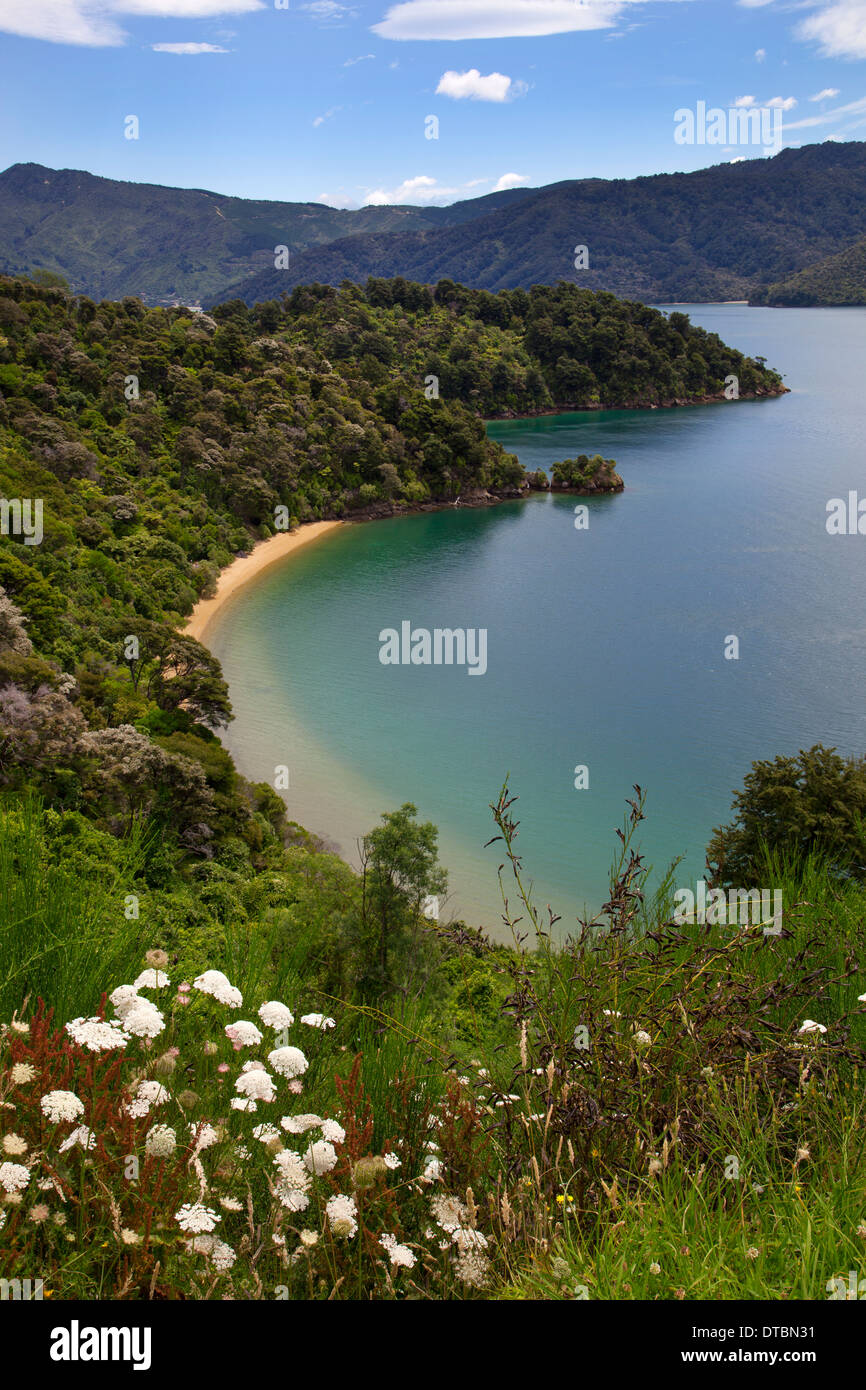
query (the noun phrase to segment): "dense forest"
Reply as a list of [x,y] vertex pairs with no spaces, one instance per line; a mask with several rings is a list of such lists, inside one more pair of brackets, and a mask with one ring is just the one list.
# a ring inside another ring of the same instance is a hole
[[866,238],[860,238],[854,244],[754,293],[751,303],[782,307],[831,306],[861,306],[866,304]]
[[[581,286],[651,303],[748,299],[762,286],[838,252],[862,233],[866,178],[866,143],[826,143],[686,173],[662,174],[628,180],[587,179],[562,182],[527,192],[516,202],[479,215],[460,225],[356,235],[298,252],[285,270],[261,269],[213,298],[241,297],[248,303],[271,298],[295,283],[363,281],[369,276],[402,276],[431,284],[444,277],[493,291],[571,279]],[[586,246],[589,265],[575,269],[576,246]]]

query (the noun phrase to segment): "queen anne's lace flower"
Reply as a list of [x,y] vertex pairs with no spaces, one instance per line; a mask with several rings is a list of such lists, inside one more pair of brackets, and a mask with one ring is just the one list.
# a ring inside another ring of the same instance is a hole
[[332,1143],[322,1140],[312,1143],[304,1155],[304,1163],[312,1174],[319,1175],[329,1172],[337,1164],[337,1155]]
[[7,1194],[19,1192],[27,1186],[30,1180],[30,1171],[26,1166],[10,1162],[5,1162],[0,1165],[0,1185]]
[[220,1241],[215,1241],[210,1254],[210,1263],[214,1269],[221,1272],[229,1270],[236,1261],[236,1253],[231,1247]]
[[72,1121],[84,1113],[84,1106],[82,1102],[74,1093],[64,1090],[56,1090],[43,1095],[40,1102],[41,1110],[51,1123],[55,1124]]
[[323,1138],[333,1143],[342,1144],[345,1140],[345,1129],[336,1121],[331,1119],[327,1119],[322,1122],[321,1128]]
[[36,1068],[28,1063],[15,1063],[11,1069],[11,1080],[14,1085],[21,1085],[29,1083],[36,1075]]
[[802,1035],[819,1034],[823,1034],[827,1032],[827,1027],[820,1023],[806,1018],[798,1030],[798,1034]]
[[206,970],[193,981],[194,988],[212,996],[219,1002],[238,1009],[243,1003],[242,993],[237,988],[233,987],[223,972],[216,970]]
[[134,1006],[123,1015],[123,1025],[126,1032],[134,1036],[152,1039],[156,1037],[163,1031],[165,1026],[164,1015],[148,1000],[139,998]]
[[261,1005],[258,1011],[260,1017],[265,1026],[278,1031],[290,1027],[294,1022],[294,1017],[289,1008],[278,1001],[267,1001]]
[[244,1046],[255,1046],[261,1043],[263,1035],[255,1024],[249,1021],[242,1020],[225,1026],[226,1036],[232,1041]]
[[263,1123],[256,1126],[252,1131],[253,1137],[266,1144],[280,1138],[279,1132],[277,1128],[271,1124],[267,1123]]
[[160,1083],[154,1080],[148,1080],[139,1083],[134,1098],[126,1104],[125,1109],[128,1114],[137,1118],[147,1115],[153,1105],[163,1104],[170,1099],[170,1094]]
[[357,1207],[353,1197],[341,1194],[336,1194],[328,1200],[326,1207],[326,1214],[332,1233],[336,1236],[344,1238],[352,1238],[357,1232]]
[[271,1051],[268,1056],[268,1061],[277,1073],[289,1080],[301,1076],[307,1071],[309,1063],[304,1054],[298,1048],[287,1046]]
[[235,1110],[246,1113],[252,1113],[256,1111],[258,1107],[255,1099],[247,1099],[239,1097],[233,1097],[230,1103],[230,1107]]
[[212,1231],[221,1218],[214,1210],[198,1203],[196,1204],[184,1204],[175,1215],[175,1219],[183,1230],[195,1234]]
[[300,1022],[304,1024],[322,1030],[331,1029],[335,1027],[335,1020],[318,1013],[311,1013],[301,1016]]
[[24,1138],[13,1132],[5,1135],[3,1139],[2,1146],[5,1153],[14,1156],[19,1156],[26,1153],[28,1148],[28,1144]]
[[389,1169],[394,1170],[401,1166],[401,1159],[395,1154],[390,1152],[383,1154],[383,1161]]
[[300,1134],[325,1123],[320,1116],[313,1114],[302,1114],[300,1115],[282,1117],[280,1123],[283,1129],[292,1134]]
[[167,1125],[155,1125],[149,1130],[145,1140],[145,1150],[148,1155],[163,1159],[172,1156],[176,1148],[176,1134],[174,1129]]
[[270,1102],[276,1098],[273,1079],[266,1071],[257,1068],[242,1072],[235,1081],[235,1089],[242,1095],[249,1099]]
[[134,988],[138,989],[143,988],[162,988],[170,984],[170,980],[167,974],[160,970],[156,969],[147,969],[140,973],[134,983]]
[[299,1154],[291,1150],[283,1150],[274,1157],[274,1163],[280,1174],[275,1190],[278,1199],[283,1206],[290,1210],[298,1212],[306,1210],[309,1204],[308,1191],[312,1180]]
[[66,1030],[77,1044],[94,1052],[106,1051],[124,1047],[130,1038],[117,1021],[105,1021],[96,1016],[88,1018],[78,1018],[66,1023]]
[[77,1145],[86,1150],[91,1150],[96,1147],[97,1139],[95,1134],[88,1126],[80,1125],[73,1130],[59,1147],[59,1152],[64,1152]]
[[466,1207],[458,1197],[442,1193],[434,1195],[431,1201],[431,1208],[434,1218],[441,1229],[451,1234],[462,1226],[468,1215]]
[[146,1001],[141,1000],[134,985],[122,985],[115,988],[108,997],[118,1016],[121,1020],[138,1004]]
[[396,1267],[413,1268],[416,1263],[416,1257],[409,1247],[397,1242],[395,1235],[391,1234],[384,1234],[379,1239],[379,1244],[387,1251],[391,1264]]
[[189,1129],[194,1140],[193,1152],[197,1154],[217,1143],[220,1138],[215,1128],[206,1122],[189,1122]]

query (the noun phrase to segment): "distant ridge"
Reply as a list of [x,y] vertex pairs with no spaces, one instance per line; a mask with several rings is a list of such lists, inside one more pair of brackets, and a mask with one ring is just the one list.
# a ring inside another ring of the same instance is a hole
[[[598,178],[564,181],[537,189],[513,189],[441,207],[377,206],[348,212],[318,204],[241,199],[212,192],[115,181],[76,171],[18,163],[0,175],[0,272],[29,275],[41,268],[63,275],[75,290],[96,299],[138,296],[148,303],[214,304],[237,297],[248,304],[275,299],[298,284],[399,276],[430,285],[444,278],[491,291],[571,280],[587,288],[647,302],[730,300],[787,303],[765,297],[800,273],[827,262],[827,276],[849,273],[849,263],[832,261],[866,235],[866,143],[828,142],[692,172],[612,180]],[[276,246],[289,247],[289,268],[274,270]],[[574,249],[588,246],[589,268],[575,270]]]
[[349,211],[330,208],[323,204],[242,199],[202,189],[191,190],[112,180],[76,170],[55,170],[36,164],[15,164],[0,175],[0,274],[29,274],[43,268],[65,276],[74,290],[96,299],[139,296],[147,303],[195,303],[222,292],[229,283],[274,263],[274,247],[285,244],[292,253],[338,238],[423,227],[431,229],[477,216],[479,204],[497,208],[520,199],[528,190],[509,190],[445,208],[378,206]]

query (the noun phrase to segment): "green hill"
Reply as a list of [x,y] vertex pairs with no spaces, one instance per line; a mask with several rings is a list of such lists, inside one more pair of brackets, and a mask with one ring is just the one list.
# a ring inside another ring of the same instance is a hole
[[43,268],[64,276],[75,291],[97,298],[135,295],[148,303],[196,302],[219,293],[235,279],[274,264],[274,247],[286,245],[292,254],[339,237],[437,226],[477,215],[477,205],[500,206],[520,199],[519,189],[456,205],[454,210],[392,206],[343,211],[320,204],[241,199],[203,190],[189,190],[111,180],[75,170],[54,170],[33,164],[17,164],[0,174],[0,272],[26,275]]
[[[828,142],[736,164],[724,164],[694,172],[621,180],[586,179],[559,183],[532,191],[513,206],[486,212],[483,200],[477,217],[458,226],[367,234],[315,247],[298,254],[284,272],[267,268],[232,286],[222,297],[240,297],[249,303],[274,297],[295,283],[363,281],[369,276],[403,276],[429,284],[447,276],[467,285],[491,290],[571,280],[587,288],[654,303],[748,299],[761,287],[843,248],[866,230],[866,144]],[[589,268],[575,270],[575,246],[588,247]]]
[[752,302],[758,304],[785,306],[854,306],[866,304],[866,236],[844,250],[825,258],[793,275],[772,284],[752,297]]

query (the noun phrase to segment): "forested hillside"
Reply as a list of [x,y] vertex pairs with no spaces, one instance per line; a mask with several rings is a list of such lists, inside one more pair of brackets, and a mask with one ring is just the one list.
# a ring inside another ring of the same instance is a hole
[[[264,269],[213,298],[238,296],[250,303],[272,297],[296,283],[402,275],[429,284],[447,276],[468,285],[494,290],[571,280],[582,286],[652,303],[748,299],[761,286],[837,252],[863,233],[866,201],[866,143],[825,143],[687,173],[657,175],[629,180],[582,179],[537,188],[509,207],[486,212],[458,227],[366,234],[298,253],[285,270]],[[587,247],[588,267],[575,270],[575,247]]]
[[804,306],[854,306],[866,304],[866,236],[849,247],[755,293],[752,299],[752,303],[783,307]]

